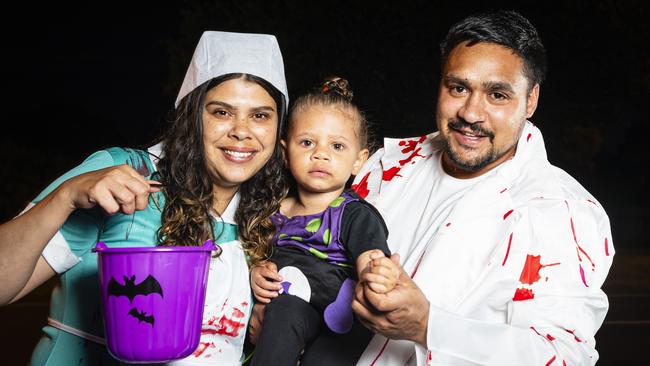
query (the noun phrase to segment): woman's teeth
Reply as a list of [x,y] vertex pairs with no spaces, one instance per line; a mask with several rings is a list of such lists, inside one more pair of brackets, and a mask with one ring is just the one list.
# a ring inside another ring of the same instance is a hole
[[239,151],[227,150],[224,149],[223,151],[227,154],[236,158],[245,158],[250,156],[254,153],[252,152],[243,152]]

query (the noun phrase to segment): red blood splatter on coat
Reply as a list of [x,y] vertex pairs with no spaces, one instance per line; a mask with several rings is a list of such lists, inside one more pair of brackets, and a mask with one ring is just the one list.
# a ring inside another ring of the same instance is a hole
[[370,174],[370,172],[368,172],[362,179],[358,184],[355,184],[350,187],[361,197],[366,198],[369,193],[368,187],[368,183],[367,181]]
[[608,239],[606,236],[604,244],[605,246],[605,252],[606,256],[607,256],[611,255],[609,254],[608,245]]
[[236,308],[233,309],[232,317],[235,318],[243,318],[245,315],[245,313],[240,310]]
[[[573,238],[577,248],[577,253],[578,259],[581,263],[582,261],[582,257],[579,253],[583,253],[584,255],[591,264],[593,272],[595,269],[595,265],[593,261],[585,250],[579,245],[577,237],[573,220],[571,216],[569,216],[570,225],[572,232]],[[566,200],[565,203],[570,214],[570,212],[569,204]]]
[[530,132],[527,136],[527,143],[529,141],[532,136],[532,135]]
[[[233,319],[230,319],[223,315],[217,320],[215,316],[205,325],[203,327],[201,331],[202,334],[220,334],[233,337],[237,337],[239,335],[239,331],[244,328],[246,324]],[[238,311],[240,310],[234,309]]]
[[539,280],[542,277],[538,274],[540,270],[545,267],[558,265],[561,263],[555,263],[543,265],[540,262],[542,256],[534,256],[529,254],[527,256],[525,264],[520,277],[520,283],[525,284],[531,285]]
[[503,220],[505,220],[513,211],[512,209],[508,211],[503,215]]
[[583,342],[582,340],[575,335],[575,330],[573,330],[563,329],[567,332],[573,335],[576,342],[580,343]]
[[384,171],[383,170],[382,179],[382,180],[386,181],[390,181],[391,180],[396,176],[400,177],[402,176],[398,174],[402,167],[396,166]]
[[416,157],[420,157],[425,158],[425,156],[424,155],[420,155],[419,153],[421,150],[421,148],[417,148],[416,150],[405,159],[399,161],[399,163],[402,167],[403,166],[408,163]]
[[505,188],[498,193],[503,193],[508,190],[507,189],[507,188]]
[[545,366],[549,366],[550,365],[555,361],[556,357],[555,354],[546,364]]
[[215,346],[213,342],[200,342],[198,347],[197,348],[193,353],[193,356],[196,357],[200,357],[209,347],[211,348],[215,348]]
[[513,298],[513,301],[522,301],[529,300],[534,298],[534,294],[532,290],[531,289],[521,288],[517,288],[515,292],[515,294]]
[[402,140],[398,143],[400,147],[401,146],[407,146],[400,151],[405,154],[409,152],[414,151],[417,145],[425,141],[426,139],[426,135],[423,136],[422,136],[417,140]]
[[586,282],[585,275],[584,271],[581,264],[579,264],[579,270],[581,278],[581,279],[583,283],[586,287],[589,287]]
[[[542,265],[540,261],[542,256],[534,256],[529,254],[526,258],[526,261],[519,280],[521,284],[531,285],[540,280],[541,278],[539,271],[545,267],[558,265],[561,263],[555,263]],[[517,289],[513,298],[514,301],[520,301],[535,298],[532,289],[527,289],[522,287]]]
[[504,266],[506,262],[510,251],[513,235],[513,233],[510,233],[509,238],[508,244],[507,246],[507,250],[504,258],[502,264],[502,266]]

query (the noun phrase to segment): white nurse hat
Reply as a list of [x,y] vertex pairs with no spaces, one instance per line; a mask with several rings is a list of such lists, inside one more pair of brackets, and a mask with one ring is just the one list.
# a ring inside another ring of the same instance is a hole
[[237,33],[214,31],[207,31],[202,34],[194,53],[175,103],[176,108],[183,98],[197,87],[210,79],[230,73],[244,73],[253,75],[261,78],[268,82],[285,95],[285,108],[288,107],[288,96],[282,56],[275,36],[264,34]]

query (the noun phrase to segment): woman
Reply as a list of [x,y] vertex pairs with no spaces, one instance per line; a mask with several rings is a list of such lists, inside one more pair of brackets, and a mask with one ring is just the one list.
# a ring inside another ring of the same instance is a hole
[[4,283],[0,291],[0,304],[12,303],[58,273],[62,284],[53,292],[49,323],[32,357],[32,365],[77,365],[117,364],[102,345],[103,327],[100,314],[96,256],[90,250],[98,240],[110,246],[201,245],[206,239],[214,239],[223,252],[211,260],[201,342],[195,353],[177,364],[202,364],[209,360],[227,365],[239,363],[251,304],[247,264],[242,246],[237,240],[237,233],[244,244],[249,246],[269,240],[274,231],[269,218],[286,192],[281,172],[282,160],[278,139],[288,102],[282,57],[275,38],[269,35],[205,32],[199,42],[176,102],[176,117],[160,143],[147,151],[113,148],[97,152],[46,188],[22,215],[0,226],[0,274]]

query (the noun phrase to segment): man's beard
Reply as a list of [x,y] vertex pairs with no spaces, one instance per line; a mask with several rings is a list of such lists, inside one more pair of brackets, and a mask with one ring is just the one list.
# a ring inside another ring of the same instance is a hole
[[[445,148],[444,152],[456,168],[458,168],[464,171],[473,173],[478,171],[502,157],[510,150],[511,146],[501,151],[496,151],[495,147],[492,143],[489,150],[483,154],[469,159],[463,160],[462,156],[453,150],[449,141],[451,137],[444,139]],[[462,118],[448,119],[448,130],[454,130],[461,131],[469,129],[474,133],[487,137],[491,144],[494,139],[494,133],[483,128],[480,123],[469,123]],[[518,133],[514,145],[518,140]]]

